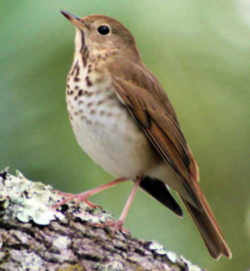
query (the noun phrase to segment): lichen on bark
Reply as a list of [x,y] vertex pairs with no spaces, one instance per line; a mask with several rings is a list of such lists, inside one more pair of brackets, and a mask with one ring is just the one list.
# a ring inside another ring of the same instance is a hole
[[139,270],[182,271],[201,271],[202,269],[186,260],[185,258],[165,249],[161,244],[151,241],[138,240],[129,233],[115,232],[104,223],[114,220],[110,214],[101,209],[92,209],[83,203],[77,203],[71,202],[58,208],[54,208],[55,203],[62,200],[62,196],[50,186],[37,182],[33,182],[24,177],[19,171],[15,177],[5,170],[0,173],[0,271],[28,270],[33,271],[39,270],[64,271],[86,271],[90,270],[103,271]]

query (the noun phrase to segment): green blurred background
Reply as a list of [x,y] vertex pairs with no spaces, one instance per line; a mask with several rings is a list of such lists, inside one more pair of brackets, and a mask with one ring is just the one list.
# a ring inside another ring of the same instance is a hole
[[[159,0],[127,1],[81,0],[49,0],[37,1],[31,0],[15,1],[0,1],[0,39],[1,43],[0,60],[0,168],[9,166],[13,169],[19,169],[29,178],[49,183],[61,190],[76,193],[113,179],[86,156],[76,143],[67,117],[64,94],[65,90],[65,78],[72,61],[74,29],[59,12],[61,8],[81,16],[97,13],[112,16],[124,23],[136,37],[137,43],[146,64],[160,79],[177,111],[184,132],[200,165],[201,177],[201,185],[215,213],[233,252],[233,259],[229,261],[225,259],[216,262],[210,258],[191,220],[185,212],[185,218],[181,220],[142,192],[138,193],[128,218],[126,226],[136,236],[149,240],[156,240],[164,244],[167,249],[176,251],[199,265],[215,271],[246,270],[250,265],[250,224],[249,207],[250,149],[249,145],[250,131],[250,21],[250,5],[248,1],[216,0],[205,1],[193,0],[171,1]],[[132,185],[128,182],[94,197],[94,201],[102,205],[118,217]]]

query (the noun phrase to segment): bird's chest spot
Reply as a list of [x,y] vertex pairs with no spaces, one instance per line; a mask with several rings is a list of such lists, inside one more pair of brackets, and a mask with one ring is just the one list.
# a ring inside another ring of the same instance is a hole
[[91,125],[98,125],[105,124],[106,121],[119,113],[121,111],[119,102],[117,101],[115,93],[112,89],[112,85],[106,81],[100,82],[96,82],[91,78],[94,77],[91,73],[86,73],[84,77],[79,80],[80,81],[69,80],[67,88],[66,95],[67,106],[70,117],[72,124],[80,125],[84,123]]
[[128,114],[125,108],[119,102],[112,86],[111,80],[104,76],[99,75],[93,70],[93,66],[86,65],[86,67],[78,69],[79,61],[77,61],[72,66],[70,73],[69,71],[66,93],[67,108],[68,110],[71,123],[76,136],[80,140],[85,140],[87,133],[90,140],[95,140],[99,135],[102,139],[109,133],[127,133],[125,128],[128,117]]

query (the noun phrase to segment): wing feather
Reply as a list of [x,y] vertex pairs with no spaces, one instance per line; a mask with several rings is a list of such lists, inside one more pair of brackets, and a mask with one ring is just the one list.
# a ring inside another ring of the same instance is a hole
[[[151,93],[149,89],[140,87],[139,82],[135,81],[136,77],[131,80],[125,79],[120,76],[115,74],[112,71],[112,80],[120,100],[122,100],[124,104],[143,130],[150,141],[165,161],[169,162],[174,169],[174,170],[186,180],[190,180],[190,175],[195,176],[195,180],[198,180],[197,166],[191,154],[190,150],[182,133],[175,114],[172,108],[165,107],[170,104],[166,95],[161,94],[156,96]],[[153,85],[151,82],[148,87]],[[145,81],[143,81],[145,86]]]

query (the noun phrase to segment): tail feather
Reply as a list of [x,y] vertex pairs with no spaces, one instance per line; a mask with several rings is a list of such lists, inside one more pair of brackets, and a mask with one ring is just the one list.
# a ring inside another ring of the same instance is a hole
[[149,193],[149,194],[160,202],[171,210],[177,215],[179,216],[183,216],[183,212],[182,212],[181,208],[177,202],[173,197],[169,191],[166,185],[161,181],[155,178],[152,178],[148,176],[145,176],[140,183],[140,187],[145,191]]
[[196,198],[199,203],[200,207],[199,209],[195,207],[186,200],[181,196],[182,199],[193,220],[195,223],[201,235],[210,254],[213,258],[218,259],[223,255],[227,257],[227,258],[231,258],[232,256],[230,249],[227,244],[224,238],[221,230],[217,223],[212,211],[201,190],[199,187],[198,183],[194,183],[193,190],[197,197]]

